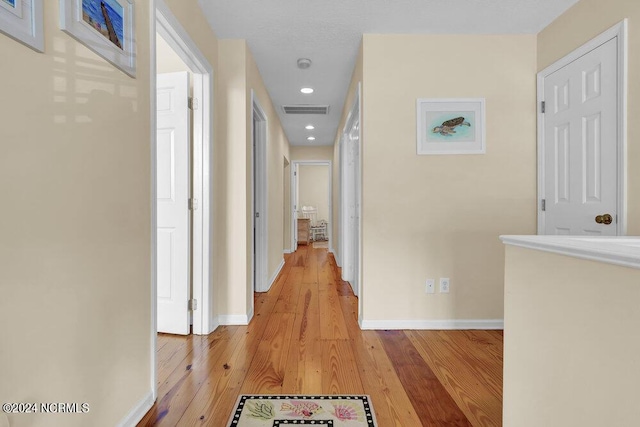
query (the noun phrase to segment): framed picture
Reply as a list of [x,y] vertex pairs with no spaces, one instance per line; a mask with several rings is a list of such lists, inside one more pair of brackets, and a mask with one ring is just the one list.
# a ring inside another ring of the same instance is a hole
[[133,0],[60,0],[60,21],[61,29],[130,76],[134,78],[136,74],[134,6]]
[[0,0],[0,31],[18,41],[39,52],[44,52],[43,15],[43,0]]
[[464,99],[417,99],[417,155],[466,154],[485,154],[485,102],[484,98]]

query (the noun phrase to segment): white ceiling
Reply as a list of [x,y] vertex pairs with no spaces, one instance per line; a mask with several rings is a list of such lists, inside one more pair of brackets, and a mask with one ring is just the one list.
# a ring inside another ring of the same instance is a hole
[[[281,122],[292,145],[332,145],[334,141],[363,33],[423,34],[427,33],[476,34],[537,33],[579,0],[314,0],[199,0],[208,20],[220,39],[235,38],[246,39],[274,104],[279,112]],[[285,104],[327,104],[331,106],[329,115],[284,115],[280,107]],[[304,70],[297,69],[296,60],[302,57],[313,60],[311,68]],[[299,89],[304,86],[314,87],[315,91],[313,95],[302,95]],[[316,125],[314,132],[303,129],[306,124]],[[312,144],[307,139],[312,134],[316,139]]]

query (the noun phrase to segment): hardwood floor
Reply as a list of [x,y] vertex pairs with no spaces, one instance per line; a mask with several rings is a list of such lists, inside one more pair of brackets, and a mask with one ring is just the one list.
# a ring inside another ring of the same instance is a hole
[[342,281],[334,259],[326,250],[301,246],[297,252],[286,256],[285,267],[270,291],[256,296],[254,317],[249,326],[221,326],[210,335],[184,337],[158,334],[158,401],[141,422],[140,426],[202,425],[224,427],[239,394],[370,394],[379,426],[500,426],[502,407],[502,369],[503,337],[501,331],[361,331],[357,324],[357,301],[348,283]]

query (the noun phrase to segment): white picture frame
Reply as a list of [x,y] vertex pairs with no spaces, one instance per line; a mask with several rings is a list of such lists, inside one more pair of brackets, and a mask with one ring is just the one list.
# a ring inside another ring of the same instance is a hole
[[22,43],[38,52],[44,52],[43,13],[43,0],[0,0],[0,32]]
[[60,0],[60,23],[61,29],[134,79],[136,75],[136,53],[134,7],[133,0]]
[[441,99],[417,99],[417,155],[485,154],[486,150],[485,143],[485,98],[445,98]]

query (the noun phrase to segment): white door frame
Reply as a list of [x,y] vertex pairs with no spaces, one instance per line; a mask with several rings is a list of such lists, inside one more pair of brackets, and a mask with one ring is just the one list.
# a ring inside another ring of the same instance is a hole
[[545,78],[607,42],[613,39],[617,39],[618,55],[618,86],[617,90],[618,104],[618,121],[617,128],[618,132],[617,149],[618,153],[617,204],[617,235],[626,235],[627,231],[627,88],[628,84],[627,61],[628,42],[627,37],[627,19],[624,20],[538,73],[537,77],[538,127],[538,234],[544,234],[545,226],[545,213],[542,209],[542,200],[545,200],[545,168],[544,135],[545,117],[540,106],[544,100],[545,86]]
[[293,251],[297,250],[297,239],[296,241],[297,228],[296,207],[299,203],[299,176],[293,175],[299,170],[299,166],[328,166],[328,208],[329,216],[327,230],[329,251],[333,253],[334,252],[332,243],[333,215],[333,201],[332,172],[333,170],[332,161],[328,160],[295,160],[291,162],[293,166],[291,170],[291,204],[290,208],[292,213],[291,229],[292,243]]
[[164,0],[153,0],[151,4],[150,27],[150,43],[151,151],[151,317],[151,382],[154,401],[157,397],[157,363],[156,359],[157,321],[157,251],[156,230],[157,226],[156,137],[156,30],[193,72],[194,96],[198,101],[198,105],[193,114],[194,125],[193,134],[193,198],[197,199],[197,209],[193,210],[192,237],[193,253],[192,263],[193,273],[193,291],[192,298],[197,300],[197,308],[193,313],[193,334],[209,334],[219,325],[211,302],[212,290],[210,263],[211,243],[213,239],[212,211],[213,207],[212,189],[213,141],[213,68],[168,7]]
[[347,144],[348,136],[356,118],[360,124],[358,134],[360,147],[359,162],[360,175],[356,177],[357,182],[355,184],[360,190],[360,199],[356,205],[359,206],[358,216],[360,220],[357,239],[358,245],[358,255],[359,259],[357,264],[358,268],[353,270],[356,276],[358,301],[358,318],[361,325],[362,313],[362,199],[362,112],[361,83],[358,83],[355,98],[344,126],[341,137],[339,150],[340,156],[340,183],[339,187],[340,191],[339,228],[340,237],[339,246],[339,256],[342,263],[343,280],[352,279],[344,276],[349,269],[349,263],[355,262],[348,254],[353,253],[352,242],[348,237],[351,233],[347,226],[349,214],[346,186],[347,183],[346,176],[348,172],[347,152]]
[[[256,182],[256,187],[252,192],[252,231],[255,225],[255,257],[252,261],[252,273],[255,267],[255,281],[251,288],[257,292],[265,292],[269,290],[268,271],[268,231],[267,162],[267,149],[268,123],[267,116],[252,89],[251,94],[252,109],[251,122],[252,156],[251,183]],[[256,225],[256,211],[261,215]],[[254,152],[253,143],[254,134],[256,138]],[[253,297],[251,301],[251,314],[253,311]],[[254,130],[254,123],[258,122],[258,126]],[[254,180],[254,169],[257,175]]]

